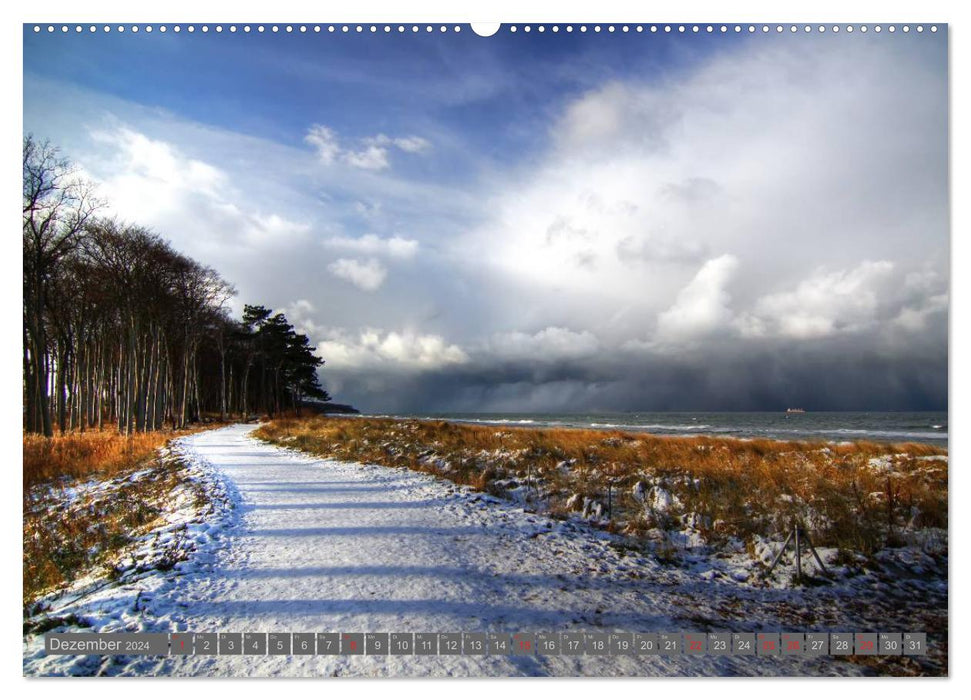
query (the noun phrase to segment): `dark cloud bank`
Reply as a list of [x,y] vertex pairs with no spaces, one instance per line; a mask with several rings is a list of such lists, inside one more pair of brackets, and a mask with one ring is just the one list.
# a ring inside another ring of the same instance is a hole
[[946,347],[915,353],[890,354],[879,348],[857,348],[847,342],[834,345],[805,351],[792,347],[780,352],[761,351],[676,358],[658,356],[601,362],[511,363],[489,366],[474,364],[387,379],[382,386],[369,391],[367,377],[353,373],[340,373],[341,398],[352,402],[365,412],[409,413],[439,411],[472,412],[603,412],[684,410],[689,411],[734,411],[783,410],[788,407],[801,407],[811,411],[895,411],[948,410],[948,361]]

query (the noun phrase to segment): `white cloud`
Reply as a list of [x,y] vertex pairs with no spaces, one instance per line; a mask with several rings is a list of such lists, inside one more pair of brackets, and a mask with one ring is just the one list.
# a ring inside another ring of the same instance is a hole
[[221,169],[184,153],[169,142],[151,138],[122,124],[112,129],[92,131],[90,137],[97,143],[107,147],[107,157],[102,161],[92,163],[88,169],[99,182],[99,194],[107,200],[111,211],[125,218],[159,230],[164,235],[180,234],[200,244],[206,242],[214,247],[231,239],[234,244],[252,246],[271,242],[275,244],[304,236],[310,229],[309,223],[294,220],[283,214],[262,211],[250,204],[245,196],[236,190],[230,177]]
[[374,145],[369,145],[359,151],[346,151],[343,155],[344,162],[354,167],[366,170],[382,170],[388,168],[390,165],[388,158],[388,150],[382,146]]
[[393,138],[382,133],[375,136],[364,138],[363,141],[366,145],[370,145],[388,147],[392,146],[409,153],[419,153],[424,152],[430,149],[431,145],[429,141],[421,137],[415,135]]
[[552,362],[581,359],[593,356],[601,350],[600,342],[594,334],[588,331],[576,332],[566,328],[551,326],[533,334],[517,331],[492,334],[484,350],[488,357],[494,357],[504,361]]
[[327,361],[328,368],[335,370],[387,369],[392,371],[409,370],[431,370],[446,366],[466,363],[470,358],[459,346],[447,343],[440,335],[422,334],[411,331],[390,331],[368,328],[355,334],[343,329],[330,329],[318,344],[318,350]]
[[616,251],[618,258],[630,265],[638,263],[690,263],[699,262],[705,258],[708,251],[707,245],[701,242],[671,237],[661,233],[648,234],[643,232],[639,235],[630,235],[617,242]]
[[906,275],[900,289],[902,300],[899,312],[893,322],[896,327],[906,332],[916,333],[926,330],[931,319],[936,316],[941,316],[946,319],[949,307],[949,295],[946,277],[931,269],[927,268],[922,270],[911,272]]
[[880,319],[880,307],[892,299],[891,275],[895,265],[888,261],[864,261],[854,268],[846,270],[828,271],[820,270],[802,281],[791,291],[769,294],[757,300],[751,313],[740,318],[739,327],[743,334],[750,337],[777,336],[799,339],[823,337],[839,332],[855,332],[869,327]]
[[340,148],[338,142],[336,133],[331,129],[325,126],[318,124],[314,124],[309,129],[305,137],[305,141],[314,147],[321,162],[326,165],[330,165],[336,160],[340,153]]
[[317,323],[315,319],[316,313],[316,308],[314,304],[306,299],[298,299],[281,308],[280,310],[294,327],[297,332],[305,334],[312,340],[323,335],[325,331],[325,327]]
[[901,309],[893,322],[899,328],[907,332],[915,333],[926,329],[930,318],[935,315],[947,313],[949,305],[949,294],[939,294],[930,297],[916,306],[908,306]]
[[317,322],[318,311],[315,304],[305,298],[291,302],[281,309],[298,332],[306,333],[316,345],[318,352],[326,361],[326,370],[336,372],[352,370],[384,369],[394,371],[427,370],[469,362],[469,356],[457,345],[446,342],[441,336],[434,334],[422,334],[412,330],[388,331],[383,329],[365,328],[355,332],[344,328],[327,326]]
[[361,148],[350,148],[341,146],[337,133],[329,127],[314,123],[308,130],[304,140],[316,150],[319,160],[325,165],[331,165],[338,161],[357,169],[376,171],[386,170],[390,167],[389,152],[392,147],[411,154],[423,153],[431,148],[430,142],[416,135],[394,138],[381,134],[360,139]]
[[394,145],[403,151],[410,153],[421,153],[429,150],[431,146],[430,142],[423,138],[418,136],[408,136],[394,139]]
[[351,283],[365,291],[376,291],[383,283],[387,273],[386,268],[377,260],[372,258],[362,261],[355,259],[341,258],[328,265],[327,269],[334,275]]
[[[100,183],[98,192],[112,207],[105,212],[154,229],[178,250],[214,268],[238,288],[236,311],[245,303],[260,303],[276,308],[298,297],[319,303],[339,296],[341,304],[328,304],[326,320],[332,326],[419,327],[440,297],[438,280],[459,283],[460,277],[440,268],[430,275],[416,265],[403,266],[402,278],[429,280],[428,284],[398,284],[387,296],[388,281],[374,294],[347,294],[348,283],[330,274],[325,267],[339,257],[365,259],[373,255],[325,249],[319,242],[333,236],[355,237],[365,233],[414,240],[411,231],[422,230],[422,243],[453,234],[456,229],[480,214],[482,204],[469,187],[449,176],[410,177],[383,170],[381,176],[337,162],[324,168],[312,146],[302,141],[303,131],[294,144],[189,119],[156,106],[144,106],[58,80],[35,77],[24,84],[24,118],[26,127],[41,138],[49,138]],[[161,144],[171,157],[161,176],[155,160],[119,144],[122,127],[137,135],[146,145]],[[392,164],[417,157],[392,147]],[[407,257],[409,244],[388,253],[390,260]],[[363,202],[370,218],[365,222],[355,205]],[[49,98],[57,94],[62,108],[52,109]],[[93,140],[92,130],[109,139]],[[422,268],[435,262],[422,258]],[[358,141],[342,145],[359,147]]]
[[662,145],[665,130],[675,122],[680,113],[678,101],[671,99],[660,90],[618,82],[611,82],[585,94],[569,105],[555,127],[554,134],[558,146],[573,157],[581,151],[585,157],[598,156],[612,158],[612,152],[619,147],[631,147],[653,150]]
[[725,288],[733,277],[738,266],[738,259],[728,254],[707,261],[699,270],[691,281],[678,294],[674,304],[658,316],[658,336],[664,340],[690,340],[703,337],[724,330],[730,326],[733,314],[729,307],[730,297]]
[[724,339],[809,341],[842,334],[879,333],[885,338],[889,332],[917,333],[928,329],[931,319],[947,315],[948,303],[945,280],[933,270],[899,276],[896,265],[888,261],[864,261],[851,268],[836,270],[817,269],[789,290],[769,293],[758,297],[747,309],[734,311],[726,287],[733,282],[739,261],[733,256],[726,255],[708,261],[679,293],[673,305],[659,315],[656,336],[651,339],[637,339],[621,342],[620,348],[632,351],[667,351],[716,334]]
[[[327,347],[325,376],[337,366],[398,370],[469,363],[489,376],[490,362],[598,357],[597,370],[617,361],[620,348],[677,352],[702,338],[707,360],[792,344],[826,349],[826,338],[860,332],[853,349],[913,347],[914,334],[947,353],[946,89],[933,47],[867,36],[821,46],[762,36],[682,63],[676,71],[607,84],[576,97],[534,142],[537,150],[494,172],[478,167],[489,155],[469,147],[468,162],[482,187],[439,173],[437,181],[390,176],[395,164],[432,148],[423,138],[380,135],[352,139],[316,123],[296,147],[187,122],[142,107],[121,109],[109,95],[89,95],[87,112],[79,115],[75,98],[65,128],[80,133],[83,124],[102,124],[105,110],[131,116],[142,132],[112,129],[93,151],[86,132],[71,145],[55,130],[49,134],[105,181],[104,195],[126,218],[152,226],[188,253],[214,265],[240,286],[245,301],[273,305],[293,298],[290,320]],[[66,92],[34,87],[32,124],[45,124],[49,95]],[[395,261],[420,258],[406,270],[416,284],[384,284]],[[309,230],[312,221],[319,245],[280,245]],[[923,264],[942,271],[938,278],[905,276]],[[435,147],[470,145],[441,131]],[[890,272],[861,268],[865,259],[893,263]],[[347,282],[377,294],[346,294],[334,305]],[[744,261],[744,268],[717,262],[726,250]],[[328,327],[357,329],[364,324],[389,330],[331,332]],[[421,230],[419,243],[391,232]],[[437,255],[422,255],[428,239]]]
[[325,247],[368,255],[384,255],[404,259],[413,258],[419,249],[419,244],[417,240],[407,239],[397,235],[387,238],[383,238],[373,234],[366,234],[360,237],[334,236],[322,241]]
[[[154,211],[171,207],[183,194],[195,192],[218,198],[220,189],[225,186],[227,179],[222,171],[202,161],[185,156],[168,143],[152,139],[123,125],[111,131],[92,131],[91,136],[94,141],[108,147],[112,151],[113,169],[110,176],[104,182],[104,187],[115,203],[123,207],[135,205]],[[153,192],[152,196],[144,197],[148,190]]]
[[[487,197],[493,215],[455,242],[453,254],[489,280],[505,310],[502,319],[513,326],[559,325],[592,331],[607,339],[609,309],[627,309],[625,327],[610,328],[620,344],[645,333],[633,320],[665,315],[675,295],[706,260],[731,250],[752,273],[732,280],[734,314],[751,308],[756,299],[790,288],[814,269],[849,269],[866,258],[895,261],[903,267],[947,259],[946,154],[946,87],[936,54],[864,38],[860,43],[832,42],[824,48],[789,42],[790,37],[767,37],[711,54],[676,73],[605,83],[568,102],[548,131],[548,149],[513,174],[505,173]],[[814,335],[826,329],[805,313],[784,331],[776,326],[764,332]],[[667,315],[658,323],[661,332],[691,336],[694,322]],[[732,311],[698,302],[723,326],[732,324]],[[750,316],[738,322],[749,337],[756,335],[759,318]]]
[[358,201],[354,203],[353,208],[356,213],[363,218],[368,220],[372,220],[378,217],[382,211],[382,206],[380,202]]

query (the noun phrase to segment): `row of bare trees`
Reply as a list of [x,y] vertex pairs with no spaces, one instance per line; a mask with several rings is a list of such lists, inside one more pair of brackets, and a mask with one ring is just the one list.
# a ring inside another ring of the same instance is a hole
[[259,306],[246,306],[243,321],[232,320],[225,305],[235,291],[217,272],[175,251],[166,241],[144,228],[101,217],[91,187],[54,147],[28,136],[24,140],[23,181],[23,295],[24,429],[43,434],[115,425],[121,433],[182,427],[206,414],[226,416],[276,412],[297,405],[304,397],[329,398],[319,385],[316,370],[323,364],[306,336],[295,332],[284,316]]

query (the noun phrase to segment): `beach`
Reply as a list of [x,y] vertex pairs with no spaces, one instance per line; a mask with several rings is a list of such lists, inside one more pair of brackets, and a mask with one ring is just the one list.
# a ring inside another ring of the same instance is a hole
[[[922,521],[895,525],[896,542],[873,539],[869,555],[829,541],[838,535],[815,521],[806,523],[826,571],[804,550],[802,580],[795,580],[792,557],[785,557],[770,577],[764,574],[783,541],[767,514],[777,512],[777,520],[811,506],[830,514],[819,498],[835,499],[833,491],[795,489],[824,458],[806,460],[799,475],[794,464],[826,448],[807,444],[794,457],[793,446],[733,440],[659,438],[577,430],[545,431],[392,420],[315,418],[230,426],[176,439],[170,446],[198,497],[173,501],[156,527],[138,535],[107,577],[93,576],[41,598],[25,623],[24,672],[28,675],[378,676],[947,675],[947,532]],[[643,633],[674,632],[927,632],[928,656],[769,657],[545,656],[272,656],[65,657],[44,655],[42,631],[78,631],[266,632],[389,632],[402,631]],[[852,471],[873,470],[889,481],[898,497],[929,506],[901,486],[947,472],[941,449],[928,446],[869,446],[842,447],[827,458]],[[730,493],[748,503],[748,528],[765,527],[763,535],[732,535],[744,523],[706,522]],[[740,483],[734,491],[725,487],[715,464],[735,465]],[[756,476],[762,493],[741,475],[759,460],[772,465]],[[65,514],[87,506],[83,493],[65,493]],[[460,444],[482,456],[459,472]],[[636,455],[673,460],[656,470],[634,460]],[[567,484],[577,491],[556,507],[555,491]],[[772,477],[792,499],[773,498]],[[628,454],[627,473],[607,458]],[[463,484],[476,470],[483,485]],[[692,489],[711,503],[706,512]],[[606,499],[595,490],[609,483]],[[547,457],[562,458],[550,470]]]

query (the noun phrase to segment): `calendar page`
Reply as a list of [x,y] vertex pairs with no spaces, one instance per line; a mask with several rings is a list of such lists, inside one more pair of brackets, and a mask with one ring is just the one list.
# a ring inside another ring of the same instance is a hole
[[77,22],[25,20],[23,41],[23,353],[23,676],[371,677],[940,676],[949,675],[949,25],[945,22],[555,22],[525,22]]

